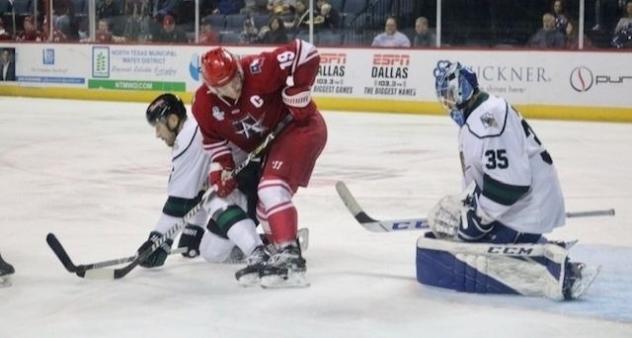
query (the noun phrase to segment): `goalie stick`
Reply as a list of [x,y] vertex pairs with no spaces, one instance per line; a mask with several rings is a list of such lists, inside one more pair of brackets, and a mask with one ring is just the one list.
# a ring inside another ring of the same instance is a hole
[[[126,265],[117,269],[107,269],[102,266],[97,267],[86,265],[77,266],[76,274],[80,277],[90,279],[119,279],[125,276],[139,264],[153,253],[165,242],[169,239],[173,238],[203,207],[207,202],[216,196],[217,192],[212,187],[205,192],[198,204],[196,205],[185,214],[182,219],[173,225],[159,238],[152,242],[152,246],[143,252],[138,254]],[[237,165],[230,174],[233,178],[240,173],[247,165],[255,159],[260,157],[278,135],[292,122],[292,117],[289,113],[277,125],[254,150],[249,153],[244,161]],[[67,259],[61,264],[70,263]]]
[[[336,189],[338,194],[347,208],[358,222],[367,230],[373,232],[391,232],[407,230],[418,230],[430,228],[426,218],[399,219],[383,220],[378,220],[368,215],[361,207],[344,182],[338,181],[336,184]],[[582,217],[605,216],[615,216],[615,209],[607,209],[605,210],[596,210],[576,212],[566,212],[566,218]]]

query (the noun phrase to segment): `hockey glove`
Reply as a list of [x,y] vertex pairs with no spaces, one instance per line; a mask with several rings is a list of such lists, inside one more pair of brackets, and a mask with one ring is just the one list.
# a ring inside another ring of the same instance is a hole
[[189,249],[181,255],[188,258],[194,258],[200,254],[199,250],[199,246],[205,230],[197,225],[187,224],[182,233],[179,240],[178,244],[178,248],[185,247]]
[[237,186],[237,182],[232,175],[232,171],[234,167],[234,163],[231,155],[223,155],[211,164],[211,171],[209,175],[209,182],[211,186],[215,186],[219,197],[227,197]]
[[[143,260],[139,263],[142,267],[151,268],[158,267],[163,265],[169,253],[174,240],[168,239],[149,256]],[[156,231],[152,231],[149,236],[148,240],[143,243],[137,251],[139,255],[149,249],[156,240],[163,237],[163,234]]]

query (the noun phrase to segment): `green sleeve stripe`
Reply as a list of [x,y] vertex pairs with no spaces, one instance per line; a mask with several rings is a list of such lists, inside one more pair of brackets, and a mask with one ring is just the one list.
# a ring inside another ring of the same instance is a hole
[[229,206],[225,211],[220,214],[216,216],[216,223],[219,228],[224,232],[228,232],[229,229],[236,223],[242,220],[247,218],[246,214],[240,207],[236,206]]
[[530,186],[519,186],[506,184],[496,180],[486,174],[485,173],[483,181],[483,188],[482,195],[499,204],[508,206],[513,204],[521,198],[525,194],[529,191]]
[[187,213],[196,205],[200,202],[203,192],[200,192],[195,198],[191,199],[183,198],[179,197],[169,196],[163,208],[162,212],[167,215],[175,217],[183,217]]

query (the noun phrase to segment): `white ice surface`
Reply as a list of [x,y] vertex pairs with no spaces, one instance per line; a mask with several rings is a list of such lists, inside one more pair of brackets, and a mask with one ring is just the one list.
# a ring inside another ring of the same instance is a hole
[[17,268],[12,287],[0,289],[0,338],[147,337],[603,337],[632,337],[632,211],[632,180],[629,173],[632,166],[632,124],[530,121],[550,151],[559,171],[569,211],[616,208],[616,217],[574,219],[549,237],[580,240],[571,257],[604,266],[601,274],[582,301],[559,303],[537,298],[471,295],[421,286],[416,282],[414,262],[416,232],[371,234],[356,224],[336,195],[334,181],[343,179],[370,215],[387,219],[423,216],[441,195],[459,191],[460,173],[456,142],[456,128],[448,117],[434,117],[326,112],[330,139],[313,175],[310,188],[300,191],[296,198],[301,227],[310,227],[310,247],[307,254],[310,289],[279,290],[243,289],[232,278],[237,266],[208,264],[172,256],[164,267],[154,271],[138,268],[119,281],[86,281],[66,272],[45,243],[46,233],[55,232],[77,263],[87,263],[132,255],[155,223],[165,199],[165,186],[169,171],[169,150],[144,121],[145,105],[0,97],[0,253]]

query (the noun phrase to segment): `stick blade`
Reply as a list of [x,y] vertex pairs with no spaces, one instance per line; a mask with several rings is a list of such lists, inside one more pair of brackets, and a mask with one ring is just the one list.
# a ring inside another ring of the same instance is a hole
[[115,280],[115,270],[111,269],[102,268],[100,269],[87,269],[89,270],[80,269],[76,272],[77,276],[85,279],[96,280]]
[[73,263],[68,254],[61,244],[57,238],[53,233],[49,233],[46,237],[47,243],[51,249],[66,269],[66,270],[72,273],[77,272],[77,266]]
[[362,209],[357,201],[351,193],[344,182],[338,181],[335,186],[338,194],[343,202],[351,213],[356,219],[359,223],[371,223],[376,222],[376,220],[367,215]]

